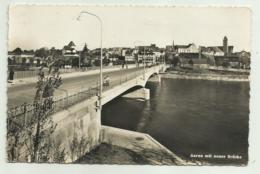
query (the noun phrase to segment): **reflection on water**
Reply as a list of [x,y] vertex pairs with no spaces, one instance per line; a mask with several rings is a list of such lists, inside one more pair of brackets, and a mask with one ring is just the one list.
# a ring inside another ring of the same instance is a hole
[[105,105],[102,112],[102,124],[142,132],[148,133],[179,156],[190,160],[190,154],[198,154],[229,155],[239,155],[243,159],[217,159],[213,158],[203,159],[195,159],[220,164],[245,164],[248,158],[247,152],[248,146],[248,127],[249,105],[249,83],[245,82],[230,82],[214,81],[192,80],[162,79],[161,84],[154,82],[148,82],[146,87],[150,89],[151,97],[149,101],[134,100],[122,98],[118,98]]

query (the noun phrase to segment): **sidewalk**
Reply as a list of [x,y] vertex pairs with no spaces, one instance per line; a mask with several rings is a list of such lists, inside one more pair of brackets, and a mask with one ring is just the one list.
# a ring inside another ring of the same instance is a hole
[[[8,82],[7,81],[7,86],[8,88],[20,86],[29,84],[36,83],[38,77],[29,77],[31,78],[18,79],[14,79],[12,83]],[[89,75],[97,74],[101,71],[98,69],[94,70],[92,70],[80,72],[66,73],[60,75],[63,79],[75,77],[77,77]],[[110,72],[117,71],[126,69],[127,68],[122,69],[122,67],[120,66],[114,66],[107,68],[103,69],[103,72]],[[131,69],[136,67],[136,65],[128,65],[128,69]]]

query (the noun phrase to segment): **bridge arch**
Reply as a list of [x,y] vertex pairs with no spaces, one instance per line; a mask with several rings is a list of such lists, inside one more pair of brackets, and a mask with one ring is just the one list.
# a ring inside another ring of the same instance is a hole
[[[160,79],[160,74],[158,72],[154,72],[154,73],[150,75],[147,79],[145,84],[149,81],[153,81],[160,82],[161,78]],[[154,77],[155,77],[155,78],[154,79]]]
[[[139,86],[144,89],[140,93],[141,95],[142,93],[146,99],[148,98],[150,98],[146,96],[150,94],[149,93],[148,89],[145,89],[145,86],[147,82],[151,77],[155,76],[159,77],[154,81],[159,81],[160,83],[160,76],[159,74],[160,66],[154,66],[156,67],[152,67],[145,69],[145,73],[140,75],[135,78],[124,83],[109,90],[104,92],[102,98],[102,105],[103,105],[112,100],[118,96],[119,96],[128,90],[135,87]],[[146,94],[143,94],[144,92]]]

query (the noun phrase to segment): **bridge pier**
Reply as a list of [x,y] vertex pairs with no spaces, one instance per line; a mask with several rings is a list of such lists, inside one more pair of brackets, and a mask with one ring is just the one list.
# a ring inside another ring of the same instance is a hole
[[135,99],[140,99],[149,100],[150,98],[150,89],[144,88],[140,88],[142,89],[138,89],[134,91],[124,95],[121,97]]
[[160,84],[161,80],[161,77],[158,73],[157,78],[157,82],[159,82]]

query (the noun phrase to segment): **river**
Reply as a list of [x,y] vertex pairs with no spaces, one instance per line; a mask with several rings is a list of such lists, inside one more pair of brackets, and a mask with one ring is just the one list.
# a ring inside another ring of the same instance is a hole
[[[246,164],[248,160],[249,102],[249,82],[233,82],[180,79],[162,79],[161,83],[153,82],[148,82],[146,88],[150,88],[150,100],[146,101],[136,100],[119,97],[110,102],[103,107],[102,116],[102,124],[130,130],[148,133],[158,141],[179,156],[187,160],[193,160],[206,162],[211,164],[224,165],[237,165]],[[230,159],[227,155],[236,155],[234,160],[234,156]]]

